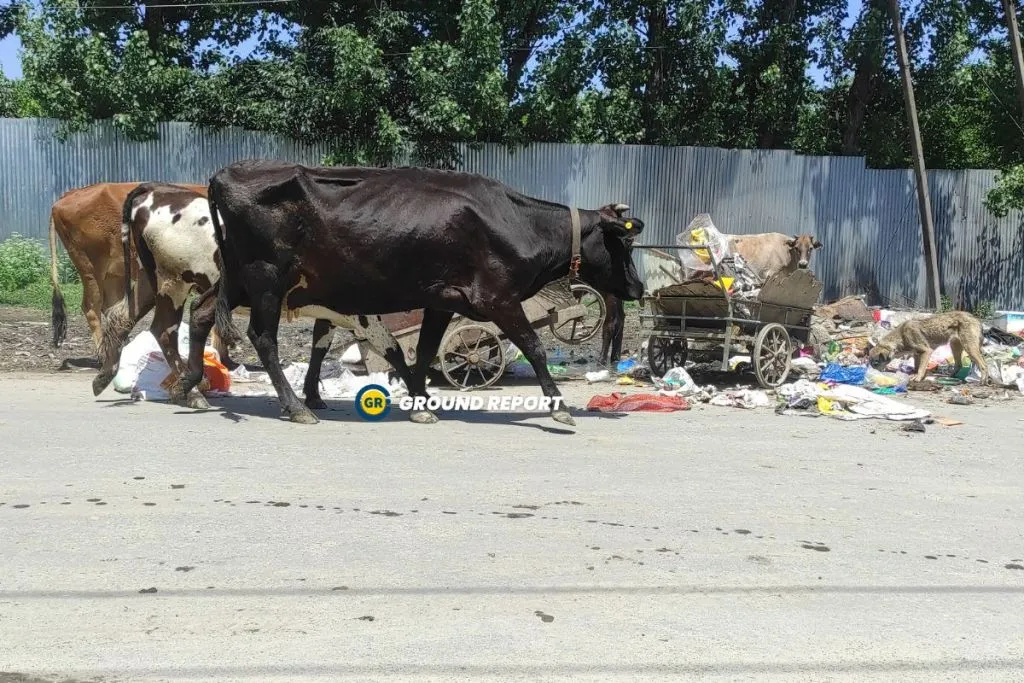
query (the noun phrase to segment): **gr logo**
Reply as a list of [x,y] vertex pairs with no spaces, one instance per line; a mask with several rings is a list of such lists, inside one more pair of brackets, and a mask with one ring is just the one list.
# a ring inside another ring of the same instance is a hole
[[374,384],[365,386],[357,393],[355,400],[357,413],[365,420],[376,421],[384,419],[391,410],[392,403],[388,389],[383,386]]

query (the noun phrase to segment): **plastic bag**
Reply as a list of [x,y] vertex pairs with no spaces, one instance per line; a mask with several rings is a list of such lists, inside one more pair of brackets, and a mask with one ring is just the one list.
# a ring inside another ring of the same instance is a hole
[[835,363],[831,363],[824,368],[819,377],[819,381],[834,382],[840,384],[861,385],[864,381],[867,368],[864,366],[856,366],[844,367]]
[[637,361],[631,358],[619,361],[616,366],[616,371],[621,374],[622,373],[627,373],[631,370],[637,365]]
[[664,389],[674,391],[681,395],[691,395],[699,392],[700,388],[685,369],[680,367],[673,367],[660,379]]
[[864,387],[871,389],[891,389],[897,391],[905,391],[910,377],[902,372],[892,373],[881,372],[869,367],[866,370],[864,378]]
[[695,217],[684,231],[677,236],[677,244],[684,245],[706,245],[706,248],[690,250],[680,250],[680,260],[684,270],[685,277],[690,278],[700,273],[713,273],[712,255],[715,262],[720,264],[729,253],[728,239],[717,230],[712,221],[709,214],[704,213]]

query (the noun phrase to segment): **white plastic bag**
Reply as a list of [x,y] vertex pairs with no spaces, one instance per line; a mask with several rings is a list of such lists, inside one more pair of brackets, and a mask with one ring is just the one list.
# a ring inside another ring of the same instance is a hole
[[682,396],[690,396],[700,392],[700,388],[685,369],[680,367],[674,367],[667,372],[661,379],[660,383],[665,390],[672,391]]
[[701,273],[713,273],[712,256],[719,265],[729,252],[728,238],[718,231],[711,220],[710,215],[705,213],[695,217],[684,231],[678,235],[676,240],[678,245],[706,245],[707,248],[689,250],[680,250],[680,258],[686,279]]

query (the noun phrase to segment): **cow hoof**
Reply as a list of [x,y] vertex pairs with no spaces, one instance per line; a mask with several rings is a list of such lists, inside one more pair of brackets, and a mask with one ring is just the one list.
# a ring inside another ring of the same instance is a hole
[[311,425],[319,423],[319,418],[309,410],[301,410],[290,414],[289,418],[291,422],[299,424]]
[[314,410],[324,410],[328,408],[327,404],[325,402],[322,398],[318,397],[312,397],[306,399],[305,404],[309,409]]
[[410,420],[417,424],[436,424],[440,419],[432,412],[428,410],[422,410],[420,411],[415,411],[410,414]]
[[107,387],[113,379],[113,375],[105,374],[100,374],[93,379],[92,388],[94,396],[99,396]]
[[555,421],[568,426],[576,426],[576,424],[570,413],[567,409],[560,409],[552,412],[552,417]]
[[198,410],[210,410],[210,405],[204,396],[200,393],[196,392],[187,399],[186,404],[188,408]]

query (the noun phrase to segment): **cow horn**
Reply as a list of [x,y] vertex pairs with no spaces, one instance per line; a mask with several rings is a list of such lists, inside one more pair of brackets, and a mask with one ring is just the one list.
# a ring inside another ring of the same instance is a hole
[[620,214],[624,213],[630,210],[629,205],[622,203],[618,203],[613,206],[613,210]]

